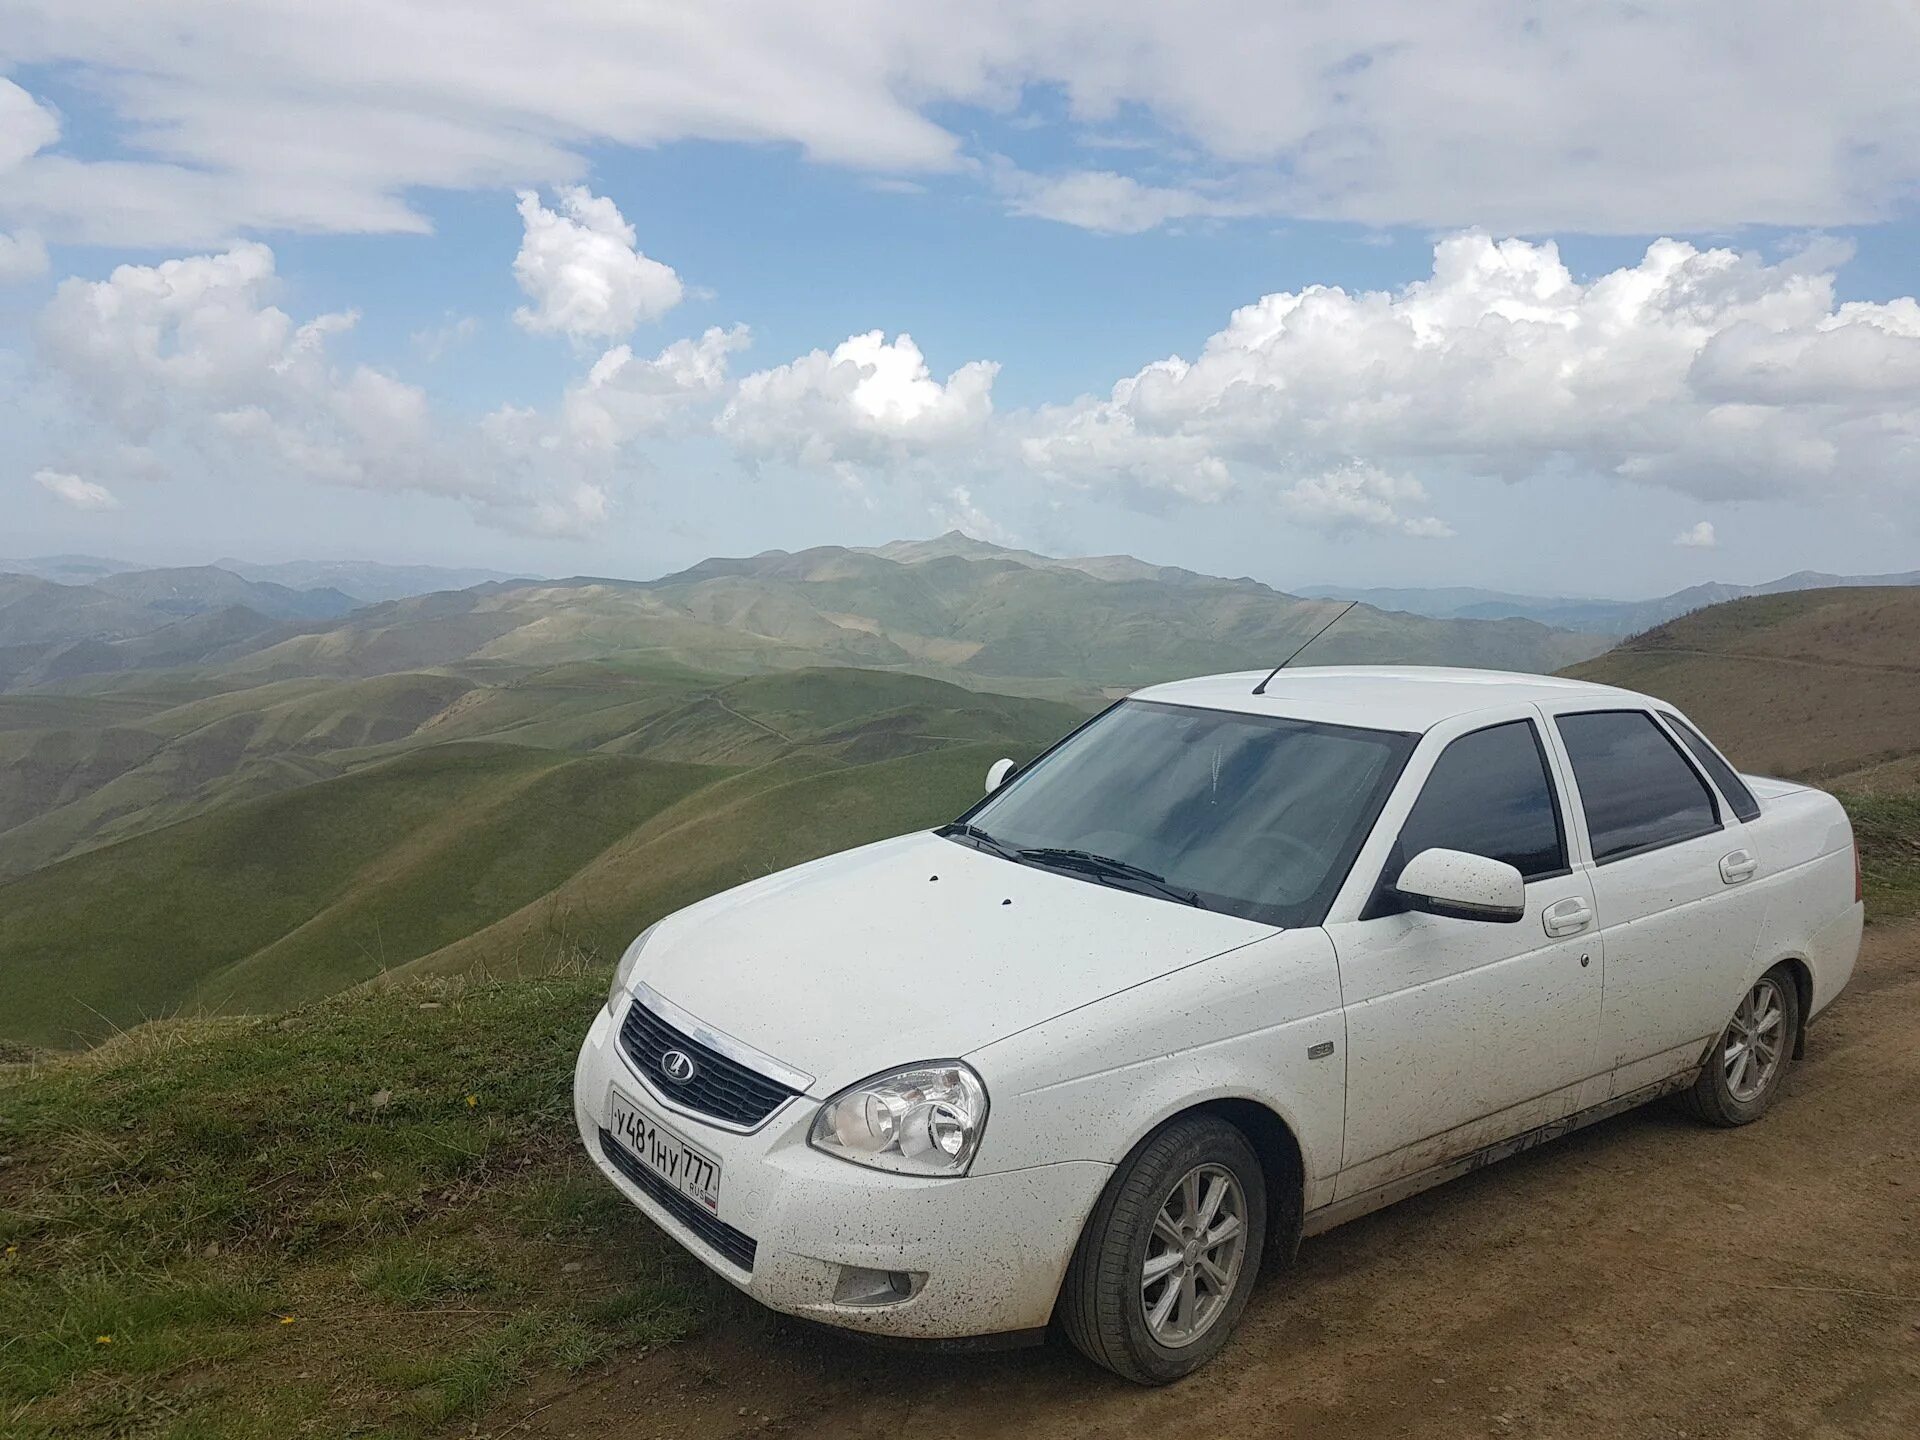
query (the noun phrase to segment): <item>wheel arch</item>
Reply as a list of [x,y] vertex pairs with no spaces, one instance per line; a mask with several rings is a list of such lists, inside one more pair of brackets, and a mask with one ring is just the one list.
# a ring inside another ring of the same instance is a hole
[[1304,1152],[1290,1124],[1274,1110],[1258,1100],[1241,1097],[1225,1097],[1205,1102],[1182,1114],[1209,1113],[1226,1120],[1245,1135],[1261,1162],[1267,1184],[1269,1249],[1290,1263],[1297,1252],[1303,1229],[1307,1180]]
[[1301,1240],[1309,1179],[1306,1154],[1293,1124],[1267,1101],[1240,1094],[1223,1094],[1195,1100],[1159,1116],[1138,1135],[1115,1167],[1114,1178],[1123,1175],[1134,1156],[1168,1126],[1196,1115],[1211,1115],[1225,1120],[1245,1136],[1262,1165],[1268,1199],[1268,1253],[1291,1261]]

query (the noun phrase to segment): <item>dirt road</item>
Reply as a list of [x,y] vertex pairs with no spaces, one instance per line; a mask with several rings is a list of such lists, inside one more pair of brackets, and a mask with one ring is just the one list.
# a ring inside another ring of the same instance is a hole
[[1309,1243],[1291,1271],[1263,1276],[1235,1343],[1210,1369],[1168,1390],[1142,1391],[1099,1373],[1062,1347],[997,1355],[900,1354],[775,1319],[741,1301],[699,1342],[612,1367],[568,1391],[535,1396],[494,1428],[542,1440],[566,1437],[871,1437],[1240,1436],[1381,1437],[1837,1437],[1908,1440],[1920,1435],[1920,924],[1871,929],[1854,986],[1819,1025],[1775,1112],[1739,1132],[1710,1131],[1662,1107],[1632,1114],[1464,1179]]

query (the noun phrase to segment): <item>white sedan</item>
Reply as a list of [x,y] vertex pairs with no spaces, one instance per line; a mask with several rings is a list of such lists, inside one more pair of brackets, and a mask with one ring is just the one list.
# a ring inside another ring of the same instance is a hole
[[1833,798],[1805,786],[1741,775],[1670,705],[1622,690],[1551,678],[1454,670],[1325,668],[1209,677],[1150,688],[1112,706],[1025,767],[994,766],[985,800],[953,824],[859,848],[744,885],[666,917],[630,946],[578,1059],[574,1106],[583,1141],[612,1184],[715,1272],[774,1309],[863,1331],[926,1338],[1035,1335],[1054,1323],[1090,1358],[1132,1380],[1160,1384],[1190,1372],[1225,1345],[1262,1264],[1277,1270],[1307,1237],[1495,1159],[1671,1092],[1713,1125],[1744,1125],[1769,1109],[1813,1019],[1843,990],[1856,960],[1863,910],[1850,823]]

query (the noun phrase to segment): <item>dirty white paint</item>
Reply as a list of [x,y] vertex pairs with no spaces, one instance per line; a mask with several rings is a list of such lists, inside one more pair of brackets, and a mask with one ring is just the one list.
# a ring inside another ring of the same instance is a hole
[[[1278,931],[1201,963],[1185,966],[971,1053],[970,1062],[1000,1085],[979,1164],[1026,1165],[1060,1155],[1116,1161],[1163,1120],[1203,1101],[1228,1098],[1256,1099],[1287,1121],[1305,1156],[1309,1176],[1330,1175],[1338,1168],[1346,1035],[1333,948],[1322,929]],[[1310,1051],[1330,1044],[1332,1053],[1314,1059]]]
[[[652,1092],[613,1040],[625,997],[597,1019],[580,1053],[574,1101],[582,1139],[612,1183],[728,1280],[773,1308],[875,1332],[921,1337],[978,1335],[1044,1325],[1088,1213],[1127,1152],[1164,1120],[1204,1101],[1257,1102],[1286,1124],[1303,1154],[1300,1201],[1309,1233],[1685,1082],[1753,979],[1784,958],[1809,966],[1816,1014],[1847,982],[1860,941],[1849,829],[1836,801],[1808,788],[1755,780],[1762,816],[1681,843],[1596,867],[1554,714],[1646,705],[1628,691],[1477,671],[1286,671],[1255,698],[1252,673],[1155,688],[1153,699],[1420,732],[1423,736],[1321,926],[1286,931],[1011,863],[930,835],[905,836],[790,870],[702,902],[662,922],[633,975],[703,1024],[820,1079],[749,1135],[674,1117],[722,1166],[717,1215],[759,1243],[751,1273],[724,1261],[602,1161],[598,1140],[612,1084],[642,1099]],[[1537,724],[1566,824],[1567,870],[1524,884],[1524,917],[1512,924],[1367,910],[1434,758],[1457,736],[1514,718]],[[982,1144],[966,1176],[936,1179],[869,1170],[809,1148],[807,1130],[822,1100],[872,1074],[932,1059],[966,1059],[991,1099]],[[893,1304],[847,1305],[833,1299],[843,1266],[914,1274],[913,1293]],[[1720,862],[1738,850],[1756,862],[1731,882]],[[1579,925],[1549,926],[1572,909]]]
[[1270,933],[1271,927],[1013,863],[927,832],[875,843],[729,890],[667,918],[655,932],[633,976],[716,1028],[819,1078],[827,1094],[886,1069],[919,1060],[951,1058],[1080,1005]]
[[[1082,1221],[1111,1173],[1111,1166],[1089,1161],[1053,1163],[960,1179],[932,1179],[864,1169],[838,1160],[805,1144],[815,1104],[790,1100],[762,1130],[748,1136],[674,1119],[721,1163],[718,1217],[755,1238],[759,1250],[750,1275],[709,1249],[604,1161],[598,1142],[609,1087],[617,1076],[623,1091],[645,1095],[640,1078],[618,1058],[611,1019],[603,1011],[581,1052],[575,1087],[575,1118],[585,1145],[604,1175],[654,1220],[729,1282],[773,1308],[857,1329],[921,1338],[1027,1329],[1045,1325]],[[841,1265],[922,1273],[927,1278],[910,1299],[884,1307],[837,1305],[833,1297]]]
[[[1330,925],[1346,990],[1349,1039],[1344,1169],[1336,1189],[1340,1197],[1499,1139],[1506,1133],[1568,1113],[1580,1083],[1591,1074],[1603,993],[1598,939],[1592,930],[1557,940],[1545,935],[1541,912],[1566,897],[1591,898],[1586,876],[1577,873],[1527,886],[1527,914],[1516,925],[1466,921],[1413,913]],[[1483,1119],[1492,1122],[1485,1133],[1450,1134],[1458,1128]]]

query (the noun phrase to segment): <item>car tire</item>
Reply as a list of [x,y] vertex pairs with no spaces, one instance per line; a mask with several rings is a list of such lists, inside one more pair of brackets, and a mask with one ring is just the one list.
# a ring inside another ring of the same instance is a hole
[[1795,979],[1786,965],[1775,966],[1749,988],[1685,1098],[1686,1107],[1701,1121],[1724,1128],[1749,1124],[1764,1115],[1777,1097],[1792,1061],[1800,1024],[1800,997]]
[[[1226,1344],[1243,1311],[1257,1275],[1266,1235],[1267,1205],[1265,1177],[1257,1155],[1240,1129],[1214,1115],[1195,1115],[1171,1121],[1139,1145],[1110,1180],[1085,1227],[1063,1283],[1059,1326],[1073,1345],[1094,1362],[1135,1383],[1158,1386],[1180,1379],[1213,1358]],[[1238,1220],[1237,1247],[1229,1222]]]

